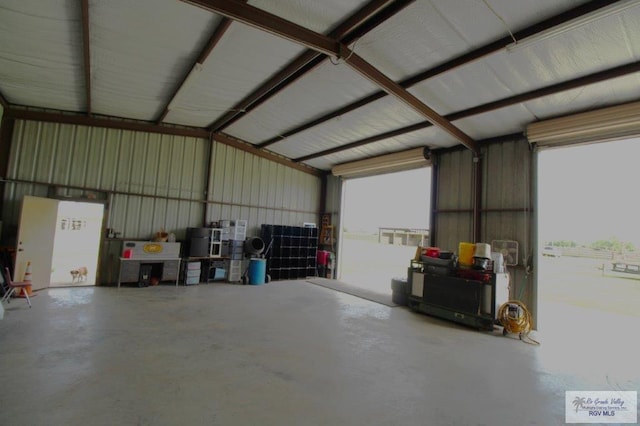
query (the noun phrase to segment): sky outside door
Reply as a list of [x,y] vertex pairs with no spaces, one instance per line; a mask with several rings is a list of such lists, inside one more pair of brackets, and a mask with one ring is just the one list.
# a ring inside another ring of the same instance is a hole
[[339,270],[338,280],[382,293],[391,294],[391,279],[395,277],[406,277],[410,260],[415,254],[416,246],[393,245],[378,242],[378,232],[381,227],[394,228],[428,229],[429,221],[431,182],[431,167],[368,177],[345,180],[343,187],[343,206]]
[[103,203],[93,203],[61,201],[58,207],[51,273],[50,286],[62,286],[95,285],[104,210]]
[[[539,322],[541,328],[554,322],[553,318],[569,311],[585,316],[603,313],[623,316],[640,316],[640,274],[614,274],[611,270],[614,259],[625,258],[632,264],[640,264],[640,238],[638,189],[640,182],[640,169],[636,166],[640,153],[640,138],[579,146],[544,150],[539,153],[539,205],[538,240],[540,251],[538,255]],[[556,248],[552,251],[548,250],[549,245]]]

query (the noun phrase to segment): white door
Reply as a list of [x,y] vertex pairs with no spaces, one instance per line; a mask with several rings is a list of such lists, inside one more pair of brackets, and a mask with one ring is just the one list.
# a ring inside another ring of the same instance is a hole
[[29,196],[24,196],[20,218],[14,280],[21,281],[24,277],[27,262],[31,262],[32,289],[36,290],[49,287],[52,265],[53,252],[59,200]]

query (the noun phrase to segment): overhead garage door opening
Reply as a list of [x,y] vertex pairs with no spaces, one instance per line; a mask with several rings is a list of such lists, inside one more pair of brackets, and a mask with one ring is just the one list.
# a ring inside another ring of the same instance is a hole
[[431,167],[423,167],[417,169],[375,176],[349,179],[345,180],[343,187],[343,206],[341,222],[340,249],[340,257],[338,265],[338,279],[349,284],[384,294],[391,294],[391,280],[395,277],[405,277],[410,260],[414,257],[417,245],[428,245],[428,236],[431,183]]
[[541,150],[538,159],[538,199],[539,203],[538,238],[539,251],[538,256],[538,323],[542,331],[553,329],[588,331],[594,335],[611,336],[615,333],[635,331],[640,323],[640,241],[638,190],[640,174],[637,164],[640,154],[640,138],[587,145]]

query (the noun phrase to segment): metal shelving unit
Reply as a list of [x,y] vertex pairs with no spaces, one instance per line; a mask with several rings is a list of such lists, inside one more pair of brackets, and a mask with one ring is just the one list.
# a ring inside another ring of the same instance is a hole
[[267,260],[267,272],[273,280],[299,279],[317,275],[316,268],[318,240],[318,229],[314,227],[301,227],[277,225],[261,225],[261,237],[268,249],[265,256]]

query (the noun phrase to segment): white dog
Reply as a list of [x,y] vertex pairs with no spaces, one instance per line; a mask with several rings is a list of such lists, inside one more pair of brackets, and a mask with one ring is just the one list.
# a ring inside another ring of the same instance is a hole
[[87,277],[88,271],[86,267],[80,267],[78,268],[70,271],[70,272],[72,276],[72,284],[78,282],[82,282],[86,281]]

